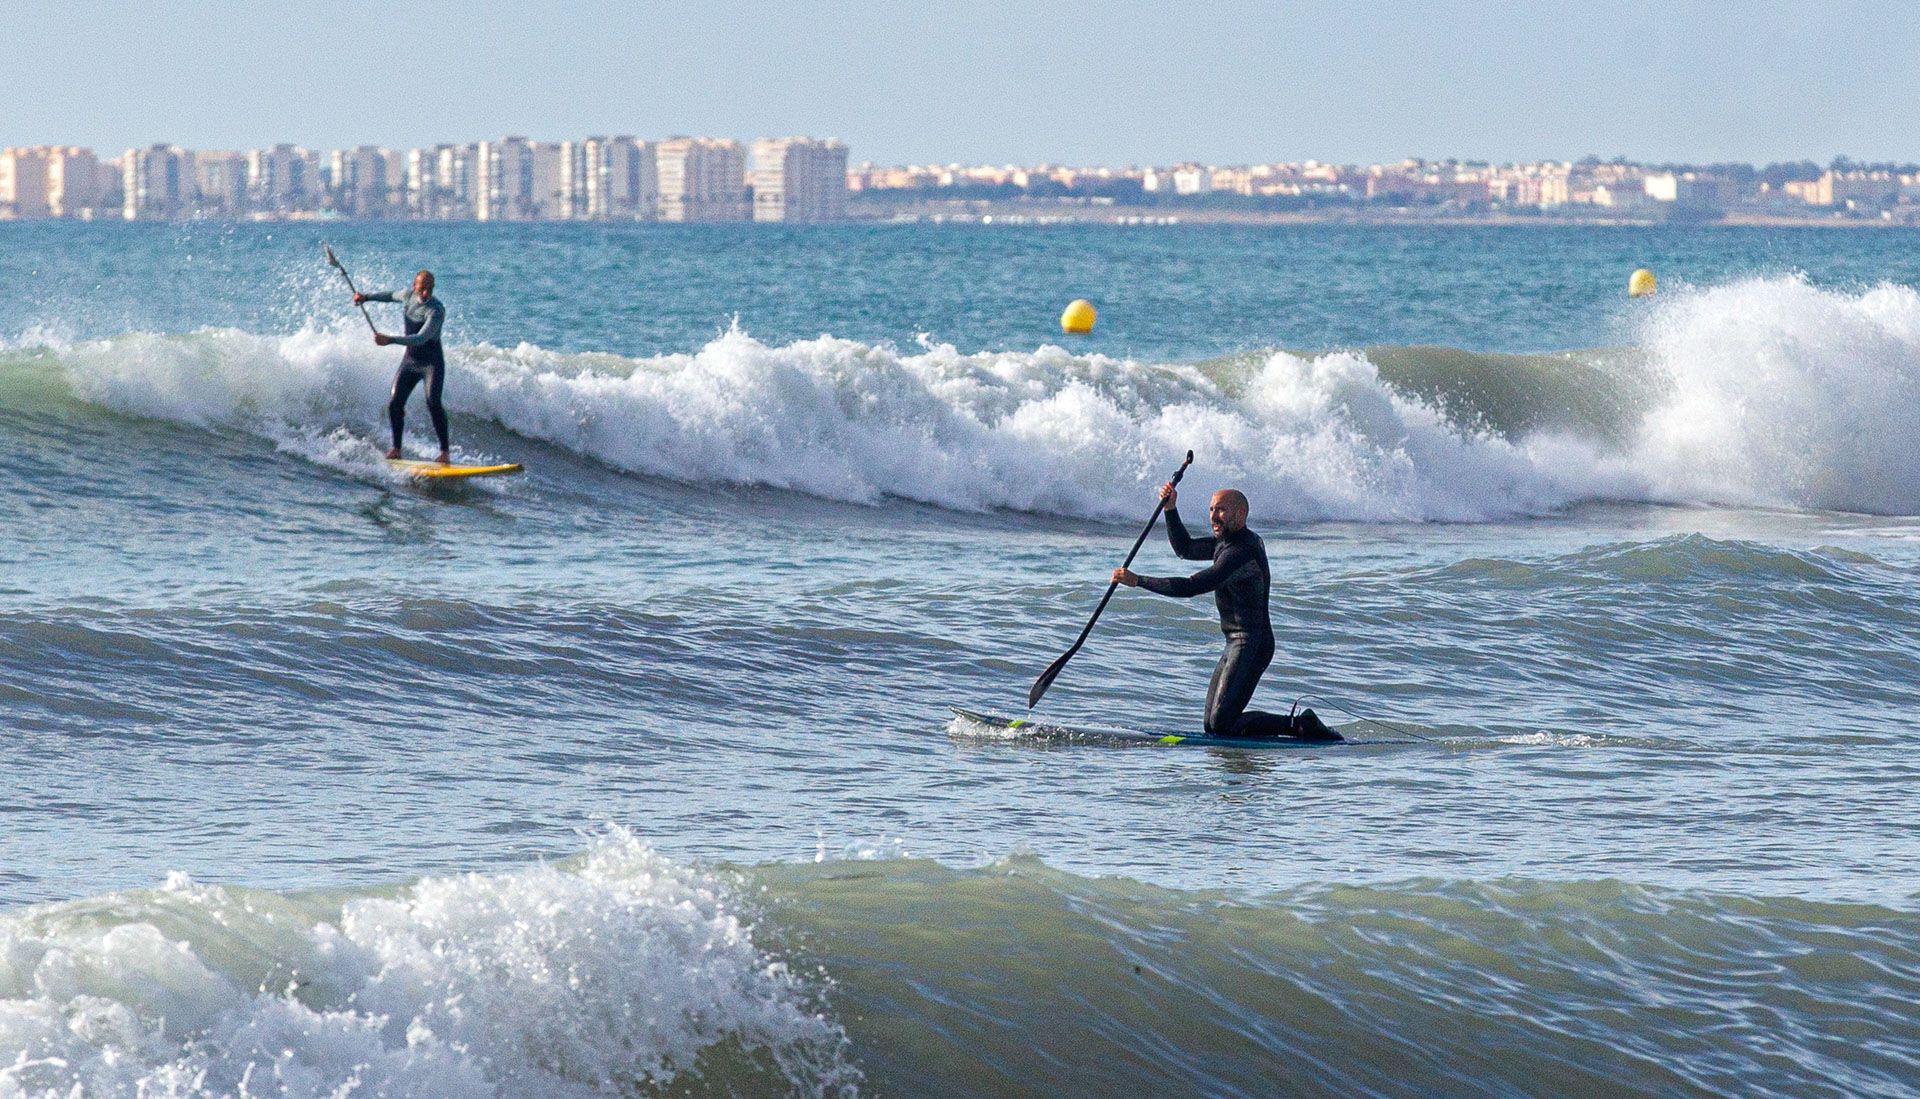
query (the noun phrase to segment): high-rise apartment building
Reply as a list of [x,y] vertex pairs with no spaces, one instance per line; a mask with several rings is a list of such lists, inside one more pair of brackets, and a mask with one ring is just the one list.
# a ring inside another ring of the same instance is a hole
[[848,155],[846,145],[835,140],[822,141],[801,137],[757,140],[753,146],[753,220],[763,222],[807,223],[845,220],[847,208],[848,178]]
[[278,144],[269,149],[246,152],[248,206],[257,211],[281,213],[311,207],[319,189],[317,158],[305,150],[289,144]]
[[531,144],[525,137],[511,137],[482,142],[477,145],[475,160],[474,216],[481,221],[523,220],[533,216],[533,168]]
[[740,221],[749,219],[745,179],[745,151],[737,141],[702,138],[675,137],[658,144],[657,155],[661,218],[665,221]]
[[597,219],[650,221],[658,218],[659,191],[656,149],[654,145],[629,136],[617,136],[601,140],[589,141],[590,156],[595,164],[596,190],[589,193],[589,216]]
[[415,216],[437,219],[462,219],[474,216],[474,169],[478,146],[442,144],[429,149],[415,150],[409,153],[407,185],[408,206]]
[[530,145],[531,179],[528,217],[548,220],[564,218],[566,207],[564,156],[564,148],[561,143],[535,142]]
[[122,159],[123,217],[127,220],[165,219],[179,217],[187,212],[193,200],[192,155],[177,146],[157,144],[144,149],[129,149]]
[[562,200],[551,216],[568,220],[585,220],[589,218],[590,197],[595,188],[596,164],[589,154],[592,138],[584,141],[572,140],[561,143],[561,177],[560,187]]
[[38,219],[50,216],[48,201],[48,157],[46,148],[10,148],[0,151],[0,217],[24,219]]
[[469,144],[444,144],[434,147],[434,198],[428,217],[444,217],[448,219],[471,217],[474,210],[474,159],[479,151]]
[[248,185],[249,177],[249,154],[233,151],[204,151],[193,154],[193,187],[196,197],[196,205],[201,211],[228,217],[239,217],[249,209]]
[[658,172],[654,147],[629,136],[591,137],[581,141],[564,143],[562,156],[564,207],[561,217],[599,221],[653,220],[657,215],[658,195]]
[[68,146],[48,149],[48,200],[49,216],[58,218],[77,217],[91,217],[110,188],[104,169],[91,149]]
[[615,138],[609,146],[610,183],[609,198],[615,219],[630,217],[642,221],[658,220],[660,199],[657,155],[657,145],[633,139]]
[[403,184],[404,196],[402,205],[410,217],[425,217],[432,187],[432,155],[429,149],[410,149],[405,155],[404,180]]
[[404,189],[398,174],[392,170],[396,158],[388,150],[373,146],[360,146],[350,150],[335,150],[328,156],[323,175],[333,208],[349,216],[376,217],[385,215],[393,202],[402,196]]

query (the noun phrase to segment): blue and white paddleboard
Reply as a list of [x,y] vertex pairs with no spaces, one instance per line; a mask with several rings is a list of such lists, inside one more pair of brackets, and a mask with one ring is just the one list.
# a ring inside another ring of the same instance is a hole
[[1376,741],[1321,741],[1287,738],[1231,738],[1194,734],[1164,734],[1115,727],[1070,725],[989,714],[950,706],[951,712],[965,720],[984,727],[982,735],[1029,737],[1036,740],[1128,746],[1187,747],[1211,747],[1250,750],[1334,748],[1358,744],[1381,743]]

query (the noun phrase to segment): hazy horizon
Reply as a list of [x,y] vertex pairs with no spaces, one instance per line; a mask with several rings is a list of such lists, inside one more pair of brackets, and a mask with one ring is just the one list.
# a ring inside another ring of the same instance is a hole
[[806,8],[747,0],[730,19],[660,17],[605,0],[558,6],[350,3],[288,13],[211,0],[189,0],[162,23],[121,2],[30,9],[13,18],[16,99],[0,144],[79,143],[109,154],[158,142],[198,148],[417,146],[520,134],[549,141],[600,133],[841,137],[856,161],[1109,164],[1234,163],[1313,159],[1347,164],[1450,157],[1498,162],[1623,156],[1639,162],[1920,161],[1920,129],[1907,109],[1912,58],[1920,55],[1920,5],[1866,0],[1841,10],[1796,0],[1741,4],[1622,2],[1606,11],[1513,9],[1455,0],[1389,10],[1378,5],[1229,3],[1178,15],[1140,3],[939,4],[907,10],[867,3]]

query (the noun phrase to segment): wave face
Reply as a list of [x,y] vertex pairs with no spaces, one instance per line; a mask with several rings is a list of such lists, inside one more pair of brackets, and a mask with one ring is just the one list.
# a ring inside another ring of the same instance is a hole
[[835,996],[864,1069],[877,1086],[912,1080],[921,1095],[1498,1096],[1883,1096],[1920,1094],[1920,1032],[1909,1007],[1920,986],[1920,919],[1902,910],[1651,889],[1619,882],[1417,881],[1387,886],[1300,887],[1255,900],[1075,877],[1025,857],[968,872],[910,860],[855,867],[776,868],[762,873],[796,900],[781,916],[813,931],[809,944],[837,980]]
[[[1152,365],[1044,347],[1029,353],[966,353],[932,343],[911,351],[826,337],[774,348],[733,330],[693,354],[643,359],[478,345],[460,351],[447,389],[452,409],[624,471],[690,482],[763,486],[864,503],[892,497],[963,510],[1004,509],[1124,518],[1186,448],[1201,455],[1207,483],[1243,486],[1262,515],[1285,520],[1483,520],[1548,513],[1591,499],[1920,513],[1920,294],[1891,285],[1852,294],[1817,289],[1797,278],[1770,278],[1677,294],[1645,316],[1634,351],[1516,357],[1427,348],[1386,348],[1307,355],[1277,352],[1199,365]],[[73,396],[122,413],[214,429],[241,428],[313,460],[368,473],[393,358],[344,327],[275,338],[222,329],[175,337],[145,335],[6,354],[7,388],[24,388],[55,359]]]
[[840,1028],[813,1008],[804,982],[758,947],[726,879],[663,859],[623,834],[613,834],[569,866],[429,879],[401,888],[339,898],[204,886],[177,875],[160,888],[32,909],[0,918],[0,1096],[581,1096],[651,1092],[693,1079],[759,1091],[842,1092],[857,1085]]
[[1646,888],[1614,882],[1416,881],[1391,886],[1307,886],[1256,899],[1073,876],[1027,855],[967,871],[907,858],[761,866],[738,878],[671,861],[617,830],[568,863],[327,896],[226,889],[174,879],[161,888],[16,911],[0,922],[0,1095],[562,1096],[599,1094],[1226,1095],[1912,1095],[1920,1073],[1920,1032],[1908,1008],[1920,991],[1920,922],[1911,911]]

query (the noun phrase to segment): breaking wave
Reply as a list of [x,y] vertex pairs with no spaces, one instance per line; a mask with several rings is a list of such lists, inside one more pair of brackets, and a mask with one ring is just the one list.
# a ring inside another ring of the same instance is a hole
[[410,886],[332,897],[206,886],[177,875],[160,888],[26,910],[0,919],[0,1096],[557,1096],[640,1094],[698,1081],[822,1095],[854,1090],[859,1077],[846,1060],[843,1030],[814,1007],[806,982],[759,947],[727,880],[661,857],[617,831],[573,863],[498,874],[425,879]]
[[[1378,348],[1309,354],[1265,352],[1201,364],[1148,364],[1046,348],[965,354],[940,343],[905,349],[826,337],[773,347],[731,330],[694,353],[643,359],[478,345],[457,351],[447,391],[452,410],[624,471],[691,482],[762,486],[863,503],[893,497],[961,510],[1008,509],[1128,518],[1186,448],[1196,451],[1195,487],[1235,484],[1250,492],[1260,516],[1285,520],[1483,520],[1544,514],[1593,499],[1914,513],[1920,503],[1920,294],[1897,285],[1844,294],[1785,277],[1744,281],[1668,297],[1644,318],[1635,348],[1548,356],[1505,356],[1437,348]],[[0,355],[0,385],[13,392],[61,379],[73,397],[123,414],[254,433],[310,459],[369,473],[393,357],[344,326],[272,338],[229,329],[17,348]]]
[[177,877],[160,888],[18,910],[0,918],[0,1096],[555,1096],[676,1094],[1161,1095],[1911,1095],[1920,1067],[1920,1034],[1911,1017],[1920,929],[1910,909],[1651,888],[1613,881],[1446,881],[1300,886],[1264,898],[1168,889],[1059,871],[1028,855],[963,870],[898,854],[721,872],[669,860],[616,829],[564,864],[319,895],[212,887]]

